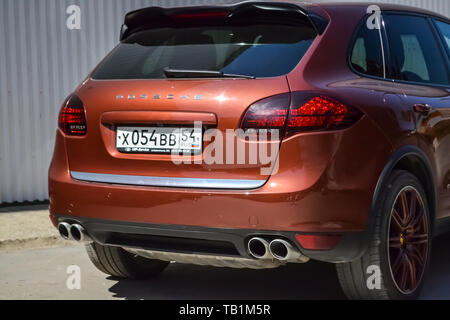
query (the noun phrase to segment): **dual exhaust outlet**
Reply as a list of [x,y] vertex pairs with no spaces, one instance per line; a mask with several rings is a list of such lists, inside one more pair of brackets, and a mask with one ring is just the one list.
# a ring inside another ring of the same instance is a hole
[[[275,239],[270,242],[263,238],[259,237],[253,237],[248,242],[248,251],[254,258],[263,260],[276,258],[276,260],[287,262],[305,262],[310,260],[305,256],[296,248],[287,241],[282,239]],[[62,238],[66,240],[74,240],[78,242],[92,242],[93,240],[88,234],[85,228],[81,225],[76,223],[74,224],[70,224],[66,222],[62,222],[58,224],[58,230]]]
[[93,241],[91,237],[90,237],[84,227],[79,224],[70,224],[66,222],[62,222],[58,224],[58,230],[62,238],[66,240],[74,240],[78,242],[91,242]]
[[248,242],[248,251],[254,258],[259,259],[272,259],[274,258],[280,261],[289,262],[305,262],[309,260],[306,256],[303,255],[300,251],[287,241],[282,239],[275,239],[270,242],[260,237],[253,237]]

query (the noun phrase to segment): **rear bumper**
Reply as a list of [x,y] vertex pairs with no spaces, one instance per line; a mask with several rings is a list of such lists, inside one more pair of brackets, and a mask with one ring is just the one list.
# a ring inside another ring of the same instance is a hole
[[256,190],[208,190],[121,185],[81,181],[73,179],[68,171],[61,180],[50,179],[50,210],[51,214],[98,219],[164,225],[179,225],[230,229],[275,230],[291,232],[333,233],[360,232],[365,230],[370,204],[370,196],[367,192],[355,190],[328,193],[318,189],[307,190],[294,193],[287,192],[273,193],[265,192],[270,181],[263,187]]
[[329,262],[344,262],[353,260],[360,256],[365,249],[366,235],[362,232],[343,233],[341,239],[335,248],[328,250],[307,250],[301,247],[295,240],[296,232],[291,232],[245,229],[232,229],[153,224],[137,223],[122,221],[106,220],[78,217],[55,215],[56,221],[61,222],[77,223],[83,225],[92,239],[100,244],[130,248],[175,253],[199,255],[209,255],[249,259],[253,259],[247,249],[247,243],[250,238],[258,236],[266,238],[281,238],[287,240],[298,248],[302,254],[309,258]]
[[[139,176],[134,178],[134,184],[121,183],[117,181],[94,181],[99,178],[114,179],[132,173],[129,167],[121,166],[112,171],[101,166],[93,166],[89,158],[90,167],[82,172],[93,174],[95,180],[87,181],[72,178],[66,147],[67,138],[57,131],[54,154],[49,172],[49,187],[50,213],[62,219],[74,219],[82,224],[87,223],[87,230],[94,233],[93,237],[101,243],[107,241],[97,229],[98,224],[91,221],[102,221],[102,228],[107,225],[110,234],[116,227],[125,228],[120,234],[141,234],[135,230],[145,230],[145,234],[154,235],[167,231],[164,236],[191,239],[199,235],[207,240],[231,237],[228,243],[232,243],[238,255],[248,257],[244,243],[252,235],[277,235],[288,239],[294,244],[294,234],[342,234],[341,242],[334,250],[309,252],[299,248],[306,256],[315,259],[334,262],[349,261],[359,255],[363,247],[374,190],[380,174],[390,153],[389,145],[381,142],[371,122],[364,117],[356,126],[344,131],[296,136],[282,142],[279,159],[280,167],[277,174],[269,177],[264,185],[251,189],[218,189],[153,186],[153,177]],[[187,238],[180,231],[190,231]],[[170,175],[163,169],[160,176]],[[184,179],[176,179],[177,183],[185,183]],[[207,179],[214,180],[215,176],[211,175]]]
[[[101,166],[96,170],[84,170],[84,174],[95,177],[87,179],[74,179],[70,172],[65,139],[61,132],[57,132],[54,154],[49,172],[49,187],[50,213],[59,215],[154,224],[193,226],[231,229],[274,230],[291,232],[332,233],[361,232],[366,229],[374,188],[384,164],[383,158],[388,156],[388,148],[382,143],[373,144],[372,150],[355,153],[355,145],[368,144],[367,140],[374,139],[364,132],[374,130],[364,118],[357,126],[348,131],[333,133],[309,135],[288,139],[282,143],[279,160],[280,168],[277,174],[270,177],[264,184],[259,182],[260,187],[223,189],[152,186],[155,177],[133,176],[134,185],[130,184],[129,168],[121,167],[114,172],[104,172]],[[224,183],[212,174],[207,180],[217,183]],[[170,178],[177,183],[184,183],[185,178]],[[129,179],[122,184],[117,177]],[[198,184],[205,179],[194,179]],[[255,180],[241,180],[249,183]],[[162,176],[170,174],[161,172]],[[99,175],[104,182],[99,181]]]

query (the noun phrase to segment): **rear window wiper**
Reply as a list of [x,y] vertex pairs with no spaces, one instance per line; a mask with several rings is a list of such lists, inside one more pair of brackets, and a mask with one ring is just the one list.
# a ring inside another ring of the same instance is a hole
[[238,78],[253,79],[256,77],[245,75],[231,74],[223,73],[222,71],[202,70],[194,70],[176,69],[164,68],[164,72],[167,78]]

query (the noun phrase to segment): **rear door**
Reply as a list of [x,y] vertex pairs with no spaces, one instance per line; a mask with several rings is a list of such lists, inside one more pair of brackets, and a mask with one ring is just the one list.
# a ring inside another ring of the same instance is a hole
[[403,92],[401,96],[408,109],[414,110],[413,116],[416,123],[419,141],[424,150],[428,150],[435,163],[438,186],[439,210],[438,217],[450,216],[450,204],[448,200],[450,177],[450,109],[449,60],[431,19],[425,16],[418,15],[388,13],[383,15],[389,42],[391,61],[392,78]]
[[[447,97],[445,104],[441,109],[443,114],[445,115],[441,121],[441,132],[440,136],[442,136],[444,141],[447,152],[443,152],[444,157],[443,162],[444,175],[443,182],[443,190],[444,198],[442,206],[447,210],[446,216],[450,216],[450,97]],[[435,19],[434,22],[442,43],[443,48],[446,53],[448,65],[450,65],[450,22]],[[448,87],[446,92],[450,93],[450,89]]]

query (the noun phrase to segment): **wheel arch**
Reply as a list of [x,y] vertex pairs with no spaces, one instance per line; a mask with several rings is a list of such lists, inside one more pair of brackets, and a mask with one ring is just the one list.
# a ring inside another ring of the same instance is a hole
[[436,191],[434,180],[434,173],[430,161],[422,150],[416,146],[410,145],[400,147],[394,152],[392,154],[385,165],[378,179],[373,195],[368,218],[366,229],[363,235],[362,240],[363,244],[358,256],[359,257],[365,253],[368,248],[369,242],[375,231],[376,209],[376,204],[380,196],[382,187],[394,170],[404,170],[410,172],[418,178],[424,188],[427,195],[427,200],[430,209],[431,227],[431,233],[434,234],[435,228],[435,221],[437,204]]
[[371,220],[373,220],[375,205],[380,194],[382,186],[386,180],[394,170],[403,170],[409,172],[417,177],[425,190],[427,197],[427,201],[429,205],[432,230],[433,233],[437,206],[436,190],[433,170],[430,162],[425,153],[421,149],[416,146],[409,145],[401,147],[394,152],[389,159],[384,167],[376,185],[371,206],[371,210],[369,220],[369,226],[372,225]]

